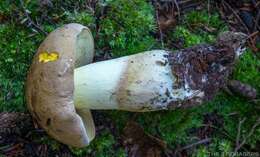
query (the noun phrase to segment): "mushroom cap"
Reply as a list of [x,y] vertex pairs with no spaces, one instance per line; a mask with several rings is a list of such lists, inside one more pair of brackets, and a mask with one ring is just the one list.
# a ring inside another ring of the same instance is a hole
[[79,24],[72,23],[59,28],[50,33],[42,43],[34,57],[27,76],[26,89],[26,94],[27,106],[33,117],[41,127],[45,129],[47,133],[57,140],[65,144],[76,147],[83,147],[89,144],[89,142],[95,137],[95,129],[92,117],[89,110],[84,110],[76,111],[74,104],[74,68],[79,67],[92,62],[94,54],[94,42],[90,30],[86,27]]

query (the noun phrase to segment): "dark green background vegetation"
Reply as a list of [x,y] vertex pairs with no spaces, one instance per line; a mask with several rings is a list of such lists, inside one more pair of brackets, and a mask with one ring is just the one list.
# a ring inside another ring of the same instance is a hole
[[[49,32],[66,23],[77,22],[90,27],[95,37],[96,51],[98,54],[111,53],[113,57],[116,57],[128,55],[151,49],[161,48],[161,43],[153,35],[157,30],[154,9],[152,5],[146,1],[140,0],[127,1],[123,0],[108,0],[97,6],[95,13],[81,5],[86,1],[58,0],[53,1],[52,9],[42,6],[35,0],[25,0],[24,6],[33,21],[39,21],[40,25],[45,32]],[[208,115],[215,115],[220,122],[213,123],[217,129],[208,136],[213,139],[210,144],[206,146],[202,145],[191,151],[192,156],[205,157],[210,152],[229,152],[234,150],[238,124],[241,119],[246,118],[241,131],[242,137],[247,134],[259,116],[259,109],[256,109],[254,104],[245,99],[238,96],[230,96],[222,91],[213,101],[194,108],[183,110],[152,112],[150,113],[138,113],[136,120],[147,132],[167,142],[169,149],[173,150],[180,146],[184,146],[195,142],[199,140],[198,131],[204,124],[204,118]],[[39,45],[43,40],[46,35],[40,32],[36,32],[33,26],[26,27],[26,18],[23,8],[18,1],[1,0],[0,3],[0,22],[0,111],[26,111],[24,95],[24,90],[26,75],[33,56]],[[210,43],[214,41],[218,33],[228,29],[226,25],[221,19],[217,11],[212,11],[210,14],[205,10],[190,12],[182,16],[182,20],[176,27],[169,30],[165,39],[165,48],[173,49],[169,43],[182,39],[184,48],[201,43]],[[87,154],[94,154],[99,157],[112,156],[127,156],[124,149],[119,143],[118,138],[109,128],[105,128],[98,135],[92,143],[87,147],[83,149],[78,149],[70,148],[76,156],[83,156]],[[230,78],[239,80],[254,86],[259,92],[260,88],[260,76],[259,74],[260,62],[248,48],[246,53],[237,64],[233,74]],[[118,111],[102,111],[98,113],[112,120],[119,135],[129,119],[133,117],[134,113]],[[260,128],[258,127],[253,134],[246,142],[246,147],[241,150],[256,150],[259,145],[260,135]],[[50,143],[54,149],[59,149],[59,144],[47,136],[39,140],[42,142]],[[210,33],[205,31],[202,26],[207,26],[217,30]],[[102,6],[109,6],[103,15],[99,15],[102,11]]]

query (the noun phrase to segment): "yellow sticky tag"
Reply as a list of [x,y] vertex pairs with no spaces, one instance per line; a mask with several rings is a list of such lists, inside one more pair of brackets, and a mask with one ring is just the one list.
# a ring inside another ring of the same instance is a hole
[[52,61],[56,61],[59,57],[59,54],[56,52],[51,52],[49,53],[45,51],[43,53],[42,51],[39,55],[39,62],[43,62],[44,63]]

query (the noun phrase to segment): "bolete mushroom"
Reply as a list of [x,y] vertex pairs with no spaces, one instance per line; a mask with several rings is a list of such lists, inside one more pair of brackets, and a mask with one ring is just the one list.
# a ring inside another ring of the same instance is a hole
[[82,147],[88,144],[94,137],[94,125],[89,109],[115,109],[140,112],[187,107],[200,104],[211,99],[226,82],[228,76],[231,72],[234,61],[243,52],[243,46],[246,41],[247,36],[243,33],[231,32],[226,32],[220,35],[216,43],[210,45],[204,44],[181,50],[174,52],[163,50],[154,50],[115,59],[89,64],[88,56],[93,57],[93,40],[91,34],[87,28],[77,24],[70,24],[56,30],[49,35],[41,45],[33,60],[32,65],[28,74],[27,85],[27,96],[28,106],[33,116],[44,129],[52,136],[56,139],[65,144],[78,147]]
[[162,110],[183,107],[193,106],[212,99],[219,89],[225,85],[227,78],[231,71],[234,62],[244,51],[243,47],[247,39],[247,35],[237,32],[224,32],[218,36],[217,42],[211,45],[203,44],[174,52],[163,50],[153,50],[133,55],[95,63],[89,64],[75,69],[74,78],[75,89],[74,94],[74,99],[79,109],[115,109],[139,112]]
[[59,141],[65,144],[77,147],[82,147],[88,144],[95,137],[95,128],[90,111],[85,109],[79,110],[75,109],[74,96],[74,69],[92,62],[94,54],[94,44],[92,34],[88,28],[79,24],[72,23],[59,28],[50,33],[39,47],[37,52],[34,57],[29,71],[27,76],[26,89],[27,106],[33,117],[47,133]]

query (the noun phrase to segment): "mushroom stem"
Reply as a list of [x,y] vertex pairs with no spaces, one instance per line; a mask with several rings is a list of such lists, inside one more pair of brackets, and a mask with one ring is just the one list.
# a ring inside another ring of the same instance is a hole
[[75,89],[74,94],[74,99],[77,109],[81,108],[96,109],[117,109],[131,111],[138,111],[140,112],[167,109],[171,101],[183,100],[194,95],[198,95],[199,94],[197,90],[187,90],[183,88],[175,89],[173,91],[173,85],[176,84],[176,79],[172,72],[172,69],[168,58],[169,52],[162,50],[154,50],[138,54],[119,58],[87,65],[74,69],[74,85]]

